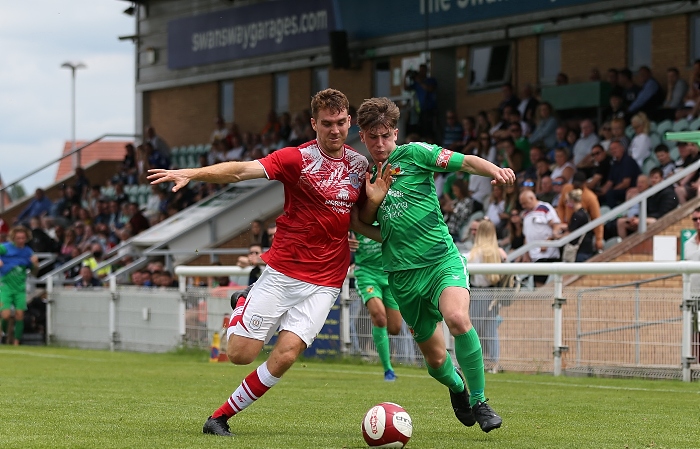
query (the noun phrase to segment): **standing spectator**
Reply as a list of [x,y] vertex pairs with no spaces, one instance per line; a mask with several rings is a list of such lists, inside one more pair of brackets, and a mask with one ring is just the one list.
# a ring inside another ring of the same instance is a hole
[[154,127],[150,125],[146,127],[145,132],[146,138],[144,142],[150,144],[153,150],[155,150],[159,153],[165,158],[169,161],[171,156],[170,148],[163,138],[156,134]]
[[124,183],[131,185],[137,183],[138,174],[137,163],[137,157],[135,148],[132,143],[125,144],[125,153],[124,158],[122,162],[120,178]]
[[535,115],[539,101],[535,98],[533,89],[531,84],[527,83],[523,87],[521,93],[521,100],[517,108],[519,110],[522,120],[526,122],[531,126],[534,124],[535,119]]
[[[469,307],[470,317],[482,344],[485,369],[492,373],[497,373],[499,369],[499,359],[500,351],[498,331],[500,306],[497,296],[492,289],[498,286],[501,276],[497,274],[489,275],[471,275],[470,286],[475,288]],[[504,250],[499,247],[494,224],[487,220],[483,220],[478,226],[473,246],[467,257],[469,263],[502,263],[507,256]]]
[[552,106],[548,102],[543,102],[538,105],[538,113],[535,122],[535,130],[530,134],[529,141],[535,144],[542,144],[547,148],[554,148],[556,141],[556,131],[558,123],[553,114]]
[[595,132],[595,127],[591,119],[585,119],[580,122],[581,133],[580,136],[575,143],[572,150],[573,156],[573,163],[577,170],[582,170],[588,172],[594,167],[594,162],[591,153],[593,146],[599,143],[599,138]]
[[266,229],[263,228],[263,222],[260,220],[253,220],[250,225],[250,244],[256,244],[260,245],[264,248],[270,247],[269,237],[267,233]]
[[[567,202],[567,208],[571,209],[573,212],[568,223],[568,232],[562,236],[573,232],[589,223],[591,219],[586,209],[582,204],[582,189],[575,189],[568,192],[566,199],[560,202]],[[594,236],[592,231],[589,231],[581,237],[579,237],[571,242],[573,244],[578,244],[579,246],[574,262],[584,262],[590,258],[594,254],[593,241]]]
[[38,258],[28,246],[27,242],[31,239],[31,232],[23,226],[16,226],[11,229],[9,235],[10,241],[0,244],[0,323],[3,334],[7,336],[10,316],[13,308],[15,312],[14,337],[14,345],[18,346],[23,336],[24,328],[24,313],[27,309],[26,296],[26,289],[27,269],[38,269]]
[[[700,185],[700,169],[682,178],[674,188],[680,204],[683,204],[689,200],[697,196]],[[676,164],[679,170],[685,168],[697,161],[700,157],[698,144],[689,142],[679,142],[678,146],[679,154],[681,158]]]
[[223,117],[219,116],[215,120],[215,129],[212,131],[209,142],[212,143],[218,140],[222,140],[227,138],[229,132],[224,121]]
[[623,96],[625,103],[627,109],[634,103],[637,97],[640,90],[640,87],[634,84],[632,72],[629,69],[625,68],[620,70],[618,74],[618,80],[619,84],[623,91]]
[[15,224],[28,224],[29,219],[33,217],[39,217],[48,214],[52,211],[53,204],[49,198],[45,196],[45,191],[38,187],[35,192],[34,198],[22,211],[15,220]]
[[664,96],[661,87],[658,82],[653,77],[650,69],[646,66],[641,66],[638,71],[638,75],[640,82],[641,88],[634,101],[628,106],[628,114],[635,114],[638,112],[644,112],[648,115],[653,114],[658,107],[664,102]]
[[651,154],[652,146],[649,134],[650,125],[647,116],[644,112],[639,112],[632,117],[631,122],[632,127],[634,128],[635,134],[628,148],[628,153],[635,161],[639,165],[640,171],[643,167],[644,162]]
[[[579,202],[592,221],[601,216],[600,205],[597,195],[586,185],[586,175],[578,171],[574,176],[572,183],[562,186],[561,194],[561,198],[568,198],[571,191],[576,190],[581,190],[581,197]],[[568,201],[561,200],[556,207],[557,213],[562,223],[569,226],[569,231],[574,231],[570,228],[571,218],[577,209],[573,209]],[[595,238],[595,245],[598,250],[602,250],[604,242],[604,228],[602,224],[594,228]]]
[[[664,189],[656,193],[648,198],[646,204],[647,219],[646,220],[647,226],[655,222],[666,214],[675,209],[679,204],[672,186],[669,186]],[[636,232],[639,225],[639,216],[635,216],[618,218],[617,222],[618,236],[624,238],[631,232]],[[663,172],[660,168],[655,168],[650,171],[649,177],[649,181],[651,188],[663,181]]]
[[[527,190],[520,193],[520,201],[523,211],[523,233],[525,237],[525,243],[547,240],[552,240],[560,236],[562,227],[559,218],[551,204],[538,201],[533,191]],[[557,262],[560,258],[560,253],[559,248],[553,247],[535,247],[530,249],[526,256],[523,260],[535,262]],[[547,276],[537,275],[534,276],[536,285],[542,285],[546,280]]]
[[[278,220],[280,236],[262,258],[268,265],[247,295],[234,298],[236,306],[227,331],[227,354],[231,363],[249,364],[258,357],[268,336],[280,326],[278,339],[267,360],[247,376],[234,392],[205,422],[202,433],[231,436],[228,420],[242,411],[274,386],[315,338],[340,292],[350,261],[348,237],[352,206],[360,197],[363,177],[367,173],[368,163],[366,158],[345,145],[350,124],[348,113],[349,103],[345,95],[333,88],[316,93],[311,102],[313,112],[311,122],[318,138],[301,146],[281,149],[262,159],[248,162],[230,162],[203,169],[153,170],[149,178],[155,183],[174,182],[173,191],[182,190],[190,181],[231,182],[262,178],[282,181],[285,189],[285,213]],[[365,183],[367,203],[377,207],[388,190],[390,170],[384,170],[383,175],[373,183]],[[378,237],[374,228],[353,222],[356,231]],[[336,200],[342,190],[345,200]]]
[[435,138],[435,124],[437,108],[437,80],[428,75],[428,68],[427,64],[420,64],[418,72],[410,71],[405,78],[405,82],[404,86],[405,90],[414,92],[417,100],[416,105],[419,118],[417,131],[424,138]]
[[149,169],[158,168],[162,169],[166,169],[170,167],[170,163],[169,156],[164,153],[160,150],[156,149],[150,142],[144,142],[143,147],[147,156],[148,165]]
[[616,95],[623,99],[623,88],[620,86],[618,78],[618,70],[614,68],[610,68],[607,72],[607,80],[611,87],[610,93],[610,97]]
[[671,67],[667,69],[666,96],[658,118],[660,120],[667,119],[674,120],[676,116],[676,111],[684,105],[684,98],[685,98],[689,88],[688,83],[680,77],[680,73],[676,67]]
[[664,179],[673,174],[676,168],[676,164],[671,158],[669,148],[664,144],[658,144],[654,150],[656,158],[659,163],[658,167],[662,170],[663,177]]
[[605,199],[605,204],[612,209],[623,202],[625,199],[627,189],[635,186],[637,177],[640,173],[639,166],[631,157],[627,155],[624,148],[621,143],[617,141],[613,141],[610,146],[610,153],[612,157],[612,161],[607,182],[600,188],[600,193]]
[[448,110],[445,117],[446,121],[443,131],[443,147],[448,148],[454,151],[460,151],[462,147],[462,142],[464,130],[455,113],[453,110]]

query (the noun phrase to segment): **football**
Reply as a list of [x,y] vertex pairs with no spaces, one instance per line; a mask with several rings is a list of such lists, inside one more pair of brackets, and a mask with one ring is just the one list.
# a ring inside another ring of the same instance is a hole
[[384,448],[403,448],[412,436],[412,420],[408,413],[400,406],[396,404],[388,402],[384,402],[371,407],[366,414],[362,422],[362,431],[365,442],[371,447]]

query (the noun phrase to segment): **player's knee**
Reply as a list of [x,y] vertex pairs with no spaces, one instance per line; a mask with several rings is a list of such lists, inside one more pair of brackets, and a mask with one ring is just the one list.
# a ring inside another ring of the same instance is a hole
[[401,327],[401,323],[393,323],[389,322],[387,325],[387,330],[390,335],[397,335],[400,333]]
[[377,327],[387,327],[387,319],[385,314],[376,312],[375,313],[371,313],[371,320],[374,326]]
[[461,335],[467,332],[472,326],[471,322],[468,315],[459,312],[455,312],[448,315],[449,316],[444,316],[445,322],[449,329],[452,335]]
[[230,362],[237,365],[246,365],[252,363],[256,358],[259,352],[254,350],[246,345],[235,345],[228,343],[226,353]]

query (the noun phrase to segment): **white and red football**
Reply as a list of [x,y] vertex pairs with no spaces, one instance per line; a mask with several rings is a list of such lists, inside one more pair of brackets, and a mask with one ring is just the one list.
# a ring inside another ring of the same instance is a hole
[[412,420],[408,413],[400,406],[394,403],[384,402],[373,406],[366,414],[362,422],[362,431],[365,442],[371,447],[384,448],[403,448],[412,436]]

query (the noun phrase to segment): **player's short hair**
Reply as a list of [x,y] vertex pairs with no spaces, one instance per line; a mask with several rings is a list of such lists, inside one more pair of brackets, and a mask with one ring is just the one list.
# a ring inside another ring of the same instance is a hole
[[349,102],[345,94],[335,89],[329,88],[318,92],[312,97],[311,106],[312,118],[317,119],[320,111],[325,109],[335,113],[339,113],[343,111],[349,111]]
[[392,130],[396,128],[400,115],[400,110],[393,101],[385,97],[371,98],[364,101],[358,110],[357,123],[360,128],[365,131],[371,130],[380,126],[384,126]]

